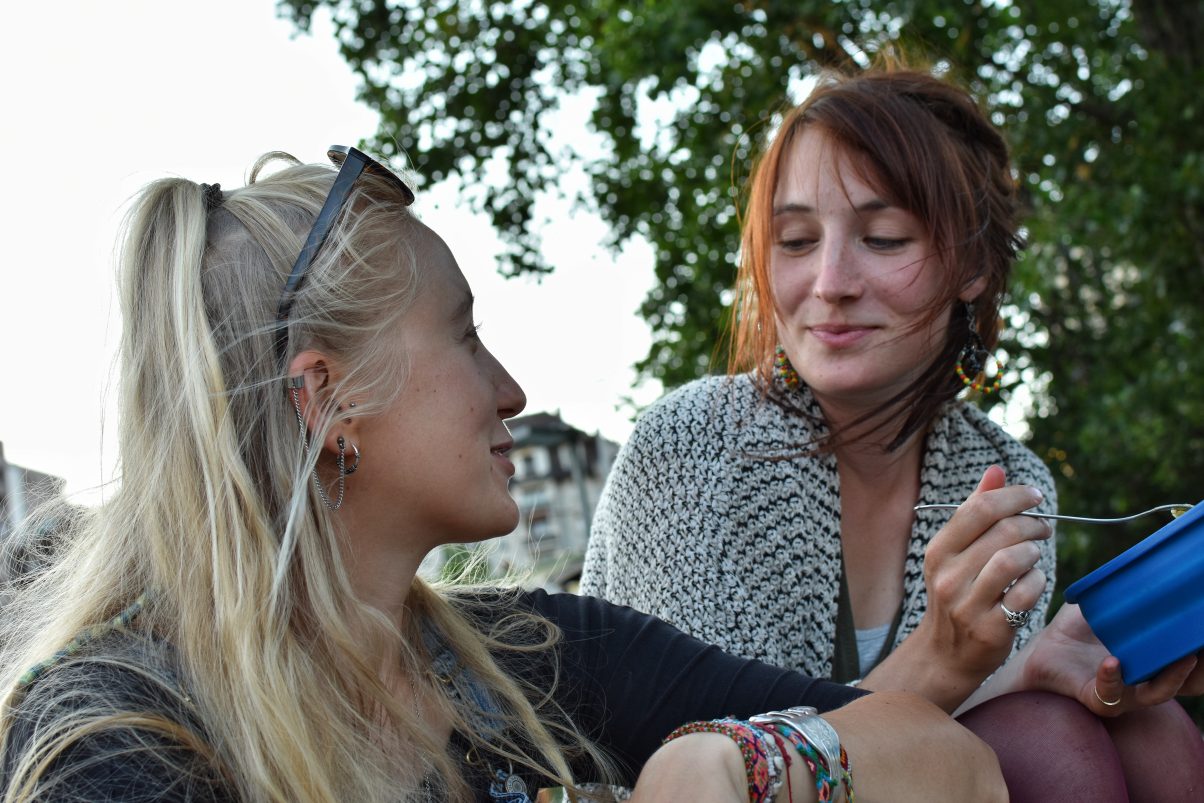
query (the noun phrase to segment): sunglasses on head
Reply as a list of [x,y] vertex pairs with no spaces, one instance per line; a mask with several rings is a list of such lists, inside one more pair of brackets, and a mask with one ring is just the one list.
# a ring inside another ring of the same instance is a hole
[[275,342],[277,361],[282,364],[286,355],[288,339],[288,318],[295,298],[315,258],[328,236],[350,196],[355,183],[365,172],[384,178],[398,190],[407,206],[415,201],[413,192],[398,176],[375,160],[356,148],[336,145],[329,148],[327,154],[333,164],[339,167],[338,173],[287,279],[280,300],[276,317]]

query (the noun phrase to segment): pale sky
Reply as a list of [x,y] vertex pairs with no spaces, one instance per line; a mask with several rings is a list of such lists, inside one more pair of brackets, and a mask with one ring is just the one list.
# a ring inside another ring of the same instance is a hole
[[[109,0],[67,0],[10,7],[0,34],[0,151],[6,156],[0,198],[0,229],[6,252],[0,268],[0,341],[5,369],[0,387],[0,436],[8,461],[67,478],[69,495],[88,503],[101,497],[94,489],[111,477],[115,460],[116,384],[111,375],[120,326],[113,289],[114,247],[123,206],[144,183],[169,174],[236,188],[258,154],[283,149],[306,161],[323,161],[327,144],[353,144],[376,131],[377,115],[355,101],[356,79],[341,59],[325,17],[315,20],[313,36],[293,37],[291,23],[277,19],[273,0]],[[621,441],[631,429],[624,396],[646,404],[660,393],[654,384],[632,394],[633,363],[645,355],[651,338],[636,309],[653,282],[650,250],[634,243],[617,262],[600,244],[605,232],[599,220],[563,213],[545,237],[547,255],[558,271],[541,283],[498,277],[494,256],[501,248],[485,221],[458,208],[451,187],[419,191],[417,214],[448,241],[475,292],[483,339],[528,392],[528,412],[559,410],[571,425]]]

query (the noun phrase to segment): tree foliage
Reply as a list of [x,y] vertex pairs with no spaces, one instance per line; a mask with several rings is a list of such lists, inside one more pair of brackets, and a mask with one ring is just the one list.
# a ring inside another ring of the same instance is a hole
[[[589,183],[575,198],[608,221],[613,248],[639,236],[654,245],[657,284],[642,306],[655,340],[640,369],[672,386],[707,372],[725,317],[738,247],[737,192],[749,170],[750,156],[800,82],[824,66],[856,66],[887,43],[924,56],[972,88],[1008,135],[1028,205],[1029,247],[1019,266],[1009,312],[1009,369],[1032,394],[1029,443],[1056,470],[1063,510],[1094,515],[1129,512],[1166,501],[1199,501],[1204,494],[1204,141],[1204,8],[1171,0],[790,0],[615,2],[611,0],[281,0],[281,11],[304,29],[319,6],[331,10],[343,55],[362,79],[362,99],[382,113],[381,129],[369,146],[386,155],[403,155],[431,182],[458,175],[481,189],[478,199],[506,240],[506,272],[546,272],[539,241],[549,222],[536,216],[535,200],[583,170]],[[1151,529],[1148,521],[1128,530],[1064,530],[1062,580],[1073,579]],[[596,100],[588,132],[555,132],[557,109],[574,96]]]

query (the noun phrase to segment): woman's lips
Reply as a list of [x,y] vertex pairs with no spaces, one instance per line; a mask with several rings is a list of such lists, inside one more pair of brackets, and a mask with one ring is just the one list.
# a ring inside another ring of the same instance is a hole
[[499,461],[507,476],[513,476],[515,472],[515,467],[512,461],[509,459],[507,454],[511,447],[509,444],[492,448],[491,451],[492,456]]
[[835,325],[810,326],[809,332],[822,343],[833,348],[845,348],[855,345],[872,332],[875,327],[863,326]]

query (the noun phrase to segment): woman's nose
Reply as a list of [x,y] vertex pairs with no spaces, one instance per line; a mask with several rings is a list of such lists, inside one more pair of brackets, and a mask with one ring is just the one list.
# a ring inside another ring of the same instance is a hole
[[813,294],[818,298],[829,303],[836,303],[861,296],[862,286],[855,251],[845,238],[829,237],[822,241],[818,256],[818,273],[813,284]]
[[495,383],[497,390],[497,407],[499,416],[504,419],[518,416],[526,406],[527,400],[524,392],[519,384],[495,358],[496,374]]

